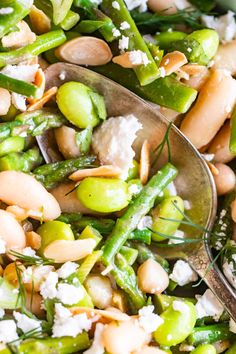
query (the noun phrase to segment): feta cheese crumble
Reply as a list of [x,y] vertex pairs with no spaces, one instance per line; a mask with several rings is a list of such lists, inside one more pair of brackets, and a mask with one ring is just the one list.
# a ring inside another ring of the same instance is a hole
[[127,7],[129,11],[130,11],[136,8],[139,8],[140,13],[141,12],[143,12],[147,11],[147,0],[124,0]]
[[36,252],[35,250],[30,247],[26,247],[22,250],[22,254],[26,256],[33,257],[37,257]]
[[73,305],[77,303],[84,297],[84,293],[82,287],[76,287],[76,286],[64,283],[60,284],[58,284],[58,287],[56,296],[63,304],[68,305]]
[[176,282],[179,286],[183,286],[189,283],[196,281],[198,278],[198,276],[196,272],[192,269],[188,263],[182,260],[178,260],[175,264],[172,272],[169,277],[172,280]]
[[57,271],[59,278],[65,279],[67,278],[77,270],[78,266],[79,265],[74,262],[69,261],[65,263],[61,266],[61,268],[57,270]]
[[210,289],[207,289],[205,293],[201,296],[196,296],[197,300],[198,300],[195,306],[197,313],[197,318],[201,318],[209,316],[215,317],[213,318],[217,321],[218,321],[222,314],[224,310],[223,306],[221,304],[215,296],[211,291]]
[[95,332],[94,335],[94,339],[90,348],[83,353],[84,354],[104,354],[105,350],[102,339],[102,333],[104,329],[105,326],[101,323],[98,323],[96,326]]
[[113,28],[112,31],[113,36],[116,38],[120,37],[121,36],[121,32],[116,28]]
[[102,164],[111,164],[116,166],[120,168],[123,172],[123,178],[127,177],[129,168],[132,167],[133,161],[135,154],[134,150],[132,149],[132,145],[137,135],[137,133],[142,127],[141,123],[138,120],[134,115],[129,115],[124,117],[114,117],[110,118],[103,123],[95,132],[93,136],[93,140],[92,144],[94,152],[98,155],[98,157]]
[[202,22],[206,27],[211,28],[217,31],[218,35],[219,33],[220,40],[222,43],[231,41],[232,40],[236,37],[236,23],[234,15],[235,15],[233,11],[228,11],[228,13],[222,16],[218,17],[217,17],[205,15],[201,16]]
[[188,312],[189,309],[187,305],[182,301],[174,300],[172,306],[175,311],[177,311],[183,313],[183,314]]
[[166,76],[166,72],[164,68],[165,67],[159,67],[160,77],[164,78]]
[[72,316],[71,312],[61,304],[56,302],[55,307],[55,313],[54,322],[52,330],[52,337],[59,337],[68,336],[75,337],[79,334],[83,332],[83,330],[87,331],[91,329],[92,321],[88,319],[86,314],[85,313]]
[[154,332],[160,325],[164,323],[164,320],[158,315],[154,313],[154,306],[152,305],[148,305],[150,306],[146,306],[140,309],[138,313],[139,315],[139,320],[138,318],[139,324],[143,329],[144,329],[147,334]]
[[4,240],[0,239],[0,254],[2,254],[6,253],[6,242]]
[[45,281],[41,284],[40,289],[40,293],[44,299],[48,298],[51,299],[55,298],[57,295],[57,290],[56,286],[58,282],[58,274],[55,272],[50,272],[47,277]]
[[174,234],[173,236],[179,238],[181,239],[178,239],[169,239],[168,244],[178,244],[182,243],[182,242],[181,238],[182,239],[184,239],[185,233],[183,231],[179,230],[177,230]]
[[118,46],[120,51],[123,52],[127,49],[129,48],[129,37],[127,37],[123,35],[122,36],[120,40],[119,38],[119,41]]
[[142,217],[138,224],[137,229],[142,230],[146,228],[151,228],[153,223],[152,218],[152,217],[147,215],[147,216]]
[[16,324],[14,320],[4,320],[0,321],[0,342],[7,343],[18,339],[17,329]]
[[118,2],[117,1],[113,1],[112,3],[112,7],[117,10],[120,10],[120,6]]
[[0,15],[6,15],[10,14],[14,11],[12,7],[2,7],[4,8],[0,8]]
[[32,266],[28,267],[23,271],[22,275],[22,279],[24,283],[31,283],[33,280],[35,285],[43,282],[46,279],[50,272],[54,270],[54,268],[53,266],[45,265],[47,266],[41,265],[39,266]]
[[129,23],[127,21],[123,21],[120,25],[120,29],[123,30],[131,28],[130,27]]
[[41,325],[41,321],[33,319],[25,315],[15,311],[14,310],[13,315],[17,323],[17,327],[21,329],[24,332],[22,333],[26,333],[33,330],[37,330],[40,332],[42,328]]
[[130,62],[134,65],[141,65],[143,64],[145,66],[149,64],[150,62],[150,61],[147,56],[148,55],[140,50],[134,50],[129,52],[129,56]]

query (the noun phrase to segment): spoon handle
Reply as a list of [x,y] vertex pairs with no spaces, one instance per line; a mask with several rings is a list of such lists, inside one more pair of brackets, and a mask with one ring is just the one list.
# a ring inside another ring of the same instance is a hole
[[217,265],[215,264],[213,258],[212,261],[214,263],[211,263],[211,253],[207,244],[201,246],[197,252],[193,254],[187,255],[187,260],[192,267],[204,280],[207,285],[212,291],[218,299],[224,306],[227,311],[232,318],[236,321],[236,290],[232,288]]

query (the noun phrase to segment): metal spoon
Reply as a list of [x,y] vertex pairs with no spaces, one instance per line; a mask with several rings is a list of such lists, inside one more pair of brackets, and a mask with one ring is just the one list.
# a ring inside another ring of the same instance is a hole
[[[89,86],[104,96],[109,117],[123,115],[134,114],[142,124],[143,128],[136,139],[134,148],[137,153],[137,159],[143,141],[147,138],[153,148],[157,146],[162,139],[167,129],[169,122],[156,110],[153,107],[125,88],[101,75],[84,68],[75,65],[62,63],[58,63],[49,67],[46,72],[47,89],[53,86],[59,86],[68,81],[79,81]],[[210,231],[214,222],[216,212],[217,200],[214,182],[207,165],[198,152],[176,127],[172,127],[169,138],[172,158],[172,162],[180,171],[175,183],[178,193],[184,199],[189,201],[192,207],[187,213],[195,223],[202,226]],[[176,258],[182,258],[189,262],[192,267],[200,275],[222,303],[231,316],[236,320],[236,294],[217,267],[211,265],[213,259],[209,245],[207,241],[180,246],[176,245],[169,249],[159,248],[157,251],[171,259]],[[49,142],[41,144],[39,140],[40,147],[47,162],[52,160],[48,153],[48,148],[52,149]],[[198,238],[202,237],[201,233],[197,230],[192,228],[187,230],[191,238]],[[62,81],[60,77],[66,77]],[[156,165],[155,170],[159,167]],[[204,236],[208,238],[208,234]]]

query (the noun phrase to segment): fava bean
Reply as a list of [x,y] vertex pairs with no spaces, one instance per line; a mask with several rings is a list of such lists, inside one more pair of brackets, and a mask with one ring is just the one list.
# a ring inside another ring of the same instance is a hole
[[19,136],[14,136],[16,137],[10,137],[6,139],[0,143],[0,157],[1,157],[10,153],[17,152],[19,152],[23,150],[25,145],[25,140],[24,138]]
[[57,240],[66,240],[73,241],[74,239],[74,235],[69,224],[59,221],[48,221],[42,225],[37,229],[37,233],[41,236],[41,245],[39,250],[39,254],[43,255],[45,248],[51,243]]
[[77,82],[67,82],[61,86],[58,90],[57,95],[57,102],[58,106],[61,111],[70,122],[81,129],[86,128],[89,126],[94,127],[99,123],[100,118],[102,119],[106,118],[104,116],[100,116],[100,111],[105,111],[105,106],[103,98],[101,96],[100,105],[96,106],[94,99],[94,94],[99,95],[94,92],[87,86],[81,83]]
[[[170,197],[163,200],[152,212],[152,216],[153,220],[152,229],[156,232],[162,233],[169,236],[173,235],[177,230],[183,217],[183,213],[180,213],[184,211],[184,205],[183,201],[179,196],[173,196],[175,197]],[[157,234],[153,233],[151,238],[155,241],[161,241],[165,238]],[[179,222],[175,222],[166,220],[164,218],[179,220]]]
[[195,349],[190,353],[192,354],[216,354],[216,350],[213,345],[207,344],[203,344],[201,345],[200,345]]
[[108,213],[118,211],[124,208],[128,205],[129,201],[129,196],[128,187],[127,183],[121,180],[117,179],[104,178],[92,177],[88,177],[81,182],[77,188],[77,197],[85,207],[100,212]]
[[173,305],[163,312],[160,316],[164,321],[157,329],[154,334],[154,337],[158,344],[165,346],[173,346],[178,344],[182,342],[189,336],[193,329],[195,325],[196,321],[196,313],[195,306],[191,302],[185,301],[177,301],[181,304],[180,309],[174,311]]

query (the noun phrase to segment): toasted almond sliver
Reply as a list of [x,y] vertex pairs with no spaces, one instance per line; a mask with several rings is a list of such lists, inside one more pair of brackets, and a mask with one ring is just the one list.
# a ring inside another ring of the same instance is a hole
[[57,87],[53,87],[44,93],[42,97],[31,104],[27,106],[27,111],[33,111],[39,109],[40,109],[55,95],[57,91]]
[[141,149],[140,164],[140,178],[141,182],[143,185],[147,183],[150,171],[150,146],[147,140],[145,140],[143,144]]
[[110,309],[108,310],[101,310],[85,307],[72,307],[68,309],[72,312],[73,316],[74,315],[82,313],[86,313],[89,317],[93,317],[96,315],[103,317],[112,321],[121,321],[121,322],[130,320],[130,316],[129,316],[126,314],[121,312],[120,310],[116,309],[118,311],[114,311]]
[[42,34],[50,31],[51,27],[51,21],[50,19],[44,12],[33,5],[31,8],[29,15],[30,20],[32,24],[33,30],[38,34]]
[[36,33],[32,32],[28,24],[24,21],[21,21],[17,23],[18,30],[16,31],[11,32],[7,35],[5,35],[2,39],[2,43],[3,47],[15,49],[19,48],[32,43],[36,40]]
[[117,56],[113,57],[112,62],[113,60],[113,63],[117,64],[125,68],[133,68],[137,66],[138,65],[133,64],[130,59],[129,52],[126,52],[122,54]]
[[220,175],[219,174],[219,170],[216,168],[214,164],[208,161],[206,161],[208,166],[210,170],[213,175],[214,176]]
[[167,76],[177,71],[177,70],[188,62],[186,56],[181,52],[177,51],[173,51],[165,55],[162,60],[159,67],[164,68],[165,72],[165,76],[166,74]]
[[191,76],[195,76],[201,74],[204,70],[205,72],[206,67],[202,65],[196,64],[192,63],[194,64],[187,64],[181,67],[181,70],[185,72],[186,73]]
[[89,176],[96,177],[94,176],[101,177],[118,177],[122,172],[120,168],[116,166],[110,165],[106,165],[95,168],[89,169],[85,169],[79,170],[70,175],[69,178],[70,179],[74,181],[79,181],[87,177],[91,177]]
[[41,236],[37,233],[33,231],[30,231],[25,233],[26,235],[26,242],[27,246],[28,246],[36,250],[38,250],[40,248],[41,244]]

